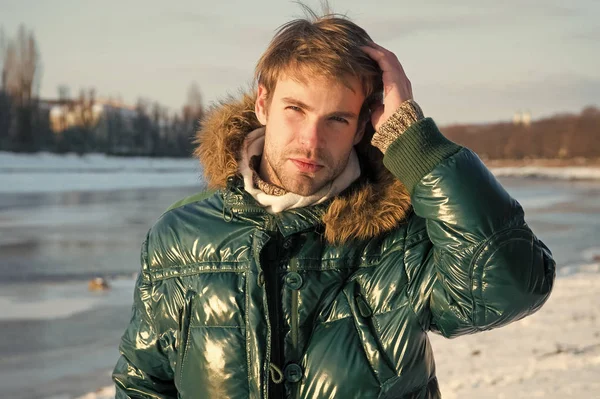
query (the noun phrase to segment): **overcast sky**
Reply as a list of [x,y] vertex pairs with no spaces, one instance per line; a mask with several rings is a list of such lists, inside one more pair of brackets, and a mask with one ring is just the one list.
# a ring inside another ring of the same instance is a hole
[[[535,119],[558,112],[579,112],[585,105],[600,105],[600,0],[439,0],[435,1],[373,0],[331,0],[334,10],[347,15],[366,29],[375,41],[396,53],[411,80],[415,97],[426,113],[440,123],[510,120],[516,110],[529,110]],[[254,66],[276,29],[285,22],[302,15],[300,7],[292,1],[272,0],[180,0],[164,1],[102,0],[0,0],[0,24],[6,35],[13,36],[21,22],[34,31],[39,45],[43,66],[41,93],[43,98],[57,97],[57,86],[67,84],[75,96],[81,88],[95,87],[99,96],[120,96],[132,105],[138,97],[149,98],[177,110],[185,103],[187,89],[194,80],[200,87],[206,105],[251,84]],[[318,0],[306,0],[307,5],[318,6]]]

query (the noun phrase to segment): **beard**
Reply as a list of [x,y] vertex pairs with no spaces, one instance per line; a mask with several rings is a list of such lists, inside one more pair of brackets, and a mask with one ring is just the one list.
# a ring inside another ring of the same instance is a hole
[[[309,196],[316,193],[342,173],[347,164],[349,155],[345,158],[336,162],[332,155],[325,149],[308,150],[291,148],[279,153],[270,148],[266,142],[262,162],[267,163],[260,169],[266,172],[266,177],[270,183],[277,185],[289,192],[304,196]],[[308,159],[322,166],[319,170],[313,173],[306,173],[297,169],[290,160],[295,158]]]

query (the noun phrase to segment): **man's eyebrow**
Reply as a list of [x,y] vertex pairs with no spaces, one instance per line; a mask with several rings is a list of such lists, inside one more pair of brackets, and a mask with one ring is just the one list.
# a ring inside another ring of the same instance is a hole
[[[313,111],[313,108],[306,104],[301,101],[291,97],[284,97],[281,99],[284,103],[300,107],[309,111]],[[335,111],[330,114],[331,116],[335,116],[347,118],[359,118],[355,113],[348,111]]]
[[293,98],[291,97],[284,97],[283,96],[282,101],[288,104],[297,106],[306,110],[311,111],[314,109],[301,101]]
[[355,113],[351,112],[339,111],[341,112],[334,112],[330,115],[335,116],[342,117],[350,119],[354,118],[358,118],[358,117]]

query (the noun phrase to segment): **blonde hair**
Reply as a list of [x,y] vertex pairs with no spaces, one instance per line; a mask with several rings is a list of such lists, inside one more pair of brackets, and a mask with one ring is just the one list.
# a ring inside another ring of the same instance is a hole
[[381,69],[360,47],[368,45],[373,42],[367,32],[344,16],[326,11],[325,15],[319,16],[307,6],[300,4],[306,11],[306,18],[293,20],[281,26],[258,62],[255,71],[255,81],[265,87],[269,102],[272,97],[277,82],[283,75],[303,81],[310,76],[327,78],[337,80],[349,87],[348,77],[355,77],[360,81],[365,99],[361,112],[361,121],[368,116],[371,104],[380,101],[383,90]]

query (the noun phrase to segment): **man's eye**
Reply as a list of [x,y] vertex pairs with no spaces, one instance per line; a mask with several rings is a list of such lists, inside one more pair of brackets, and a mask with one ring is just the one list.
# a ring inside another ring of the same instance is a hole
[[286,109],[289,109],[295,111],[299,111],[297,112],[301,111],[301,108],[296,106],[287,106]]
[[330,119],[337,122],[348,124],[348,121],[345,119],[341,117],[336,116],[332,116]]

